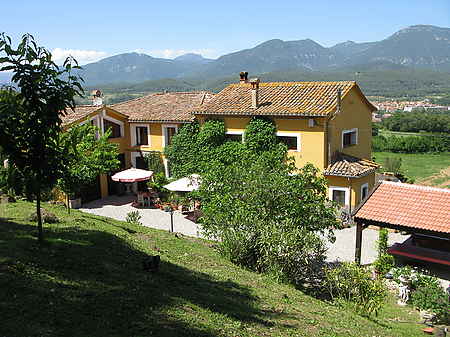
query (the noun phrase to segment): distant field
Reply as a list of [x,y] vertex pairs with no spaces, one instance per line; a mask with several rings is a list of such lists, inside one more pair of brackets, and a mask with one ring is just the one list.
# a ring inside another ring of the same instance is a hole
[[435,154],[424,153],[422,154],[409,154],[385,152],[373,152],[373,156],[376,162],[383,165],[386,158],[396,158],[400,157],[402,160],[402,168],[405,172],[407,176],[413,178],[416,183],[433,186],[450,188],[450,152]]
[[435,134],[427,132],[422,132],[418,133],[412,132],[403,132],[391,131],[383,129],[380,129],[379,131],[379,135],[386,137],[393,136],[431,136],[435,135]]

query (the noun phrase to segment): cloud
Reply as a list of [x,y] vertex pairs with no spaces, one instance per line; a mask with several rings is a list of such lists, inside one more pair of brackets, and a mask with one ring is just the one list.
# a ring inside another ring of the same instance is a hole
[[148,54],[154,57],[158,57],[172,59],[185,54],[189,53],[193,53],[202,55],[203,57],[210,58],[215,58],[217,57],[217,53],[214,49],[210,49],[206,48],[204,49],[195,49],[191,50],[179,49],[167,49],[157,50],[145,51],[141,49],[136,50],[136,52]]
[[62,64],[68,56],[73,56],[78,62],[81,65],[88,63],[97,61],[107,56],[106,52],[91,50],[66,49],[56,48],[51,51],[53,61],[58,64]]

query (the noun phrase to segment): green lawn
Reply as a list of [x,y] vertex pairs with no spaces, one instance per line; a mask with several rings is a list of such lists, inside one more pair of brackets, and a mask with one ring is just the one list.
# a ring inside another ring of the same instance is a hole
[[[438,174],[442,170],[450,167],[450,152],[434,154],[429,153],[409,154],[385,152],[373,152],[372,155],[376,162],[382,165],[384,164],[384,160],[389,157],[392,158],[400,157],[402,160],[402,168],[406,171],[406,175],[412,178],[419,183],[430,177]],[[434,184],[436,185],[441,183],[438,181],[445,181],[445,178],[440,177],[436,177],[438,182]],[[433,185],[433,181],[431,181],[431,185]]]
[[[34,206],[24,201],[0,206],[0,336],[109,336],[292,336],[422,336],[417,313],[410,307],[403,308],[390,304],[374,319],[363,318],[350,311],[310,297],[288,285],[281,285],[265,276],[244,270],[221,258],[208,241],[176,237],[172,234],[74,211],[69,216],[61,206],[44,205],[45,208],[57,214],[63,221],[58,224],[45,226],[46,245],[40,249],[35,238],[36,226],[27,219]],[[143,271],[141,264],[144,257],[156,253],[162,256],[160,272],[153,274]]]

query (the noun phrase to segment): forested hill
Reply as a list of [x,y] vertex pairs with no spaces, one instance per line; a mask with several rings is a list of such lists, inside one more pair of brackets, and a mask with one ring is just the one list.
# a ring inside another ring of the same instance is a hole
[[[263,81],[329,81],[356,80],[365,94],[369,96],[399,97],[412,98],[433,95],[444,95],[450,92],[450,73],[438,72],[422,69],[377,70],[374,64],[374,68],[368,71],[361,71],[357,66],[340,71],[321,72],[301,71],[294,71],[274,72],[258,74],[251,74],[252,77],[258,77]],[[227,85],[238,81],[238,75],[214,79],[205,80],[195,79],[164,79],[147,81],[135,84],[117,83],[86,88],[89,93],[91,89],[100,88],[105,94],[105,102],[109,104],[130,99],[149,92],[206,90],[214,92],[218,92]],[[82,103],[89,103],[88,99],[84,99]]]
[[252,74],[260,74],[280,72],[291,77],[299,72],[346,72],[350,69],[358,68],[360,72],[374,71],[385,71],[413,69],[426,69],[438,72],[450,72],[450,28],[446,28],[426,25],[417,25],[403,29],[380,41],[360,43],[349,41],[327,48],[310,39],[287,41],[272,39],[250,48],[224,55],[214,60],[204,58],[200,55],[188,54],[172,59],[156,58],[145,54],[127,53],[111,56],[97,62],[85,65],[80,73],[88,86],[97,86],[109,83],[125,83],[133,84],[151,80],[158,80],[167,78],[178,79],[194,79],[202,81],[232,76],[242,71],[247,71]]

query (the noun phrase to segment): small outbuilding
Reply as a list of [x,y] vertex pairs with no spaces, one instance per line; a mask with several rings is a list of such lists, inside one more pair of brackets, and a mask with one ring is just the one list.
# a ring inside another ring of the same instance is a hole
[[361,259],[361,252],[362,230],[370,225],[412,233],[411,237],[403,243],[396,243],[389,249],[389,253],[397,257],[450,266],[450,189],[439,188],[394,182],[381,181],[353,212],[354,220],[357,226],[356,235],[356,241],[355,262],[360,263]]

